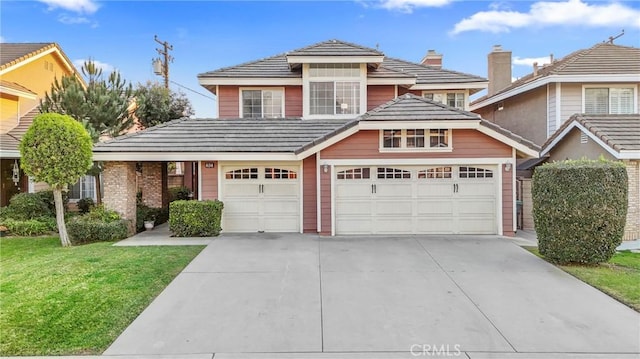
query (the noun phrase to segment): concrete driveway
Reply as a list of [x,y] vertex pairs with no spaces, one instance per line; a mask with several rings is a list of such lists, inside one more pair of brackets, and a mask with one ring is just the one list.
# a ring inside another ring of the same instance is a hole
[[640,314],[534,256],[505,238],[493,236],[434,236],[357,238],[353,237],[326,238],[291,234],[256,234],[252,235],[224,235],[210,244],[121,335],[104,354],[117,355],[167,354],[179,356],[216,353],[215,358],[239,357],[237,353],[255,353],[260,357],[333,357],[341,353],[339,357],[412,358],[423,356],[465,356],[472,358],[505,358],[554,357],[550,353],[557,353],[558,357],[601,353],[596,357],[637,357],[640,352]]

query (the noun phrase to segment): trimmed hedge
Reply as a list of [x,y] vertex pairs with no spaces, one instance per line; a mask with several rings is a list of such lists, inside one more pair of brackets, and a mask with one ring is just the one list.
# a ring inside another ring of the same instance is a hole
[[56,221],[54,218],[46,217],[35,219],[22,220],[8,219],[4,219],[0,221],[0,225],[6,226],[10,235],[19,236],[37,236],[49,234],[57,231]]
[[169,202],[172,202],[178,200],[188,200],[190,199],[189,195],[191,192],[188,187],[182,186],[178,186],[180,187],[172,187],[168,189],[169,195]]
[[73,245],[104,241],[115,241],[127,238],[128,234],[128,222],[121,219],[117,212],[105,209],[101,206],[93,208],[90,212],[84,215],[72,217],[66,224],[70,241]]
[[536,168],[533,178],[532,189],[534,222],[538,238],[540,253],[550,261],[561,264],[570,263],[594,264],[608,261],[622,241],[626,219],[627,207],[627,174],[623,163],[603,160],[596,161],[586,160],[571,160],[551,163]]
[[169,214],[169,227],[176,237],[194,237],[217,236],[221,230],[221,218],[223,207],[223,203],[217,200],[195,201],[180,200],[170,203]]

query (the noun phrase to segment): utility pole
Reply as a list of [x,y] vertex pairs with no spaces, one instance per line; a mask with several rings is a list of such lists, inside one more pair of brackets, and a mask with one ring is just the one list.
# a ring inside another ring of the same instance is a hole
[[162,41],[158,39],[157,35],[154,35],[154,40],[161,45],[162,45],[162,49],[158,48],[156,50],[164,59],[157,58],[152,61],[154,72],[157,75],[163,76],[164,80],[165,88],[169,89],[169,62],[173,62],[173,57],[168,52],[173,50],[173,46],[166,41]]

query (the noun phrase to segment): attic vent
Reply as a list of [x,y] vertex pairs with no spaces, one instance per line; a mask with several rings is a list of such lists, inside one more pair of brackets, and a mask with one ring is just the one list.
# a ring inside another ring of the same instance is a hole
[[581,131],[580,139],[580,143],[582,144],[586,144],[588,141],[588,137],[586,133],[582,132]]

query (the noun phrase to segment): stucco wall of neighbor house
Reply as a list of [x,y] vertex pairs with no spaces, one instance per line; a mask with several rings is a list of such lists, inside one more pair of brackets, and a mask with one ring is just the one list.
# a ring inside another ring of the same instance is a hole
[[158,162],[143,162],[142,167],[141,189],[142,195],[142,202],[149,207],[160,208],[163,206],[163,198],[162,163]]
[[628,177],[628,203],[627,220],[625,228],[624,240],[640,240],[640,160],[632,160],[628,161],[624,161],[626,166]]
[[549,155],[549,161],[560,161],[568,159],[579,159],[584,158],[593,159],[597,159],[602,155],[605,159],[616,160],[613,156],[590,138],[587,138],[587,143],[581,143],[581,135],[582,131],[574,127],[552,150]]
[[315,154],[308,157],[303,160],[303,184],[302,182],[303,190],[303,232],[308,233],[317,233],[318,229],[317,222],[317,176],[316,157]]
[[[202,197],[203,200],[211,200],[218,199],[218,169],[219,163],[216,161],[202,161],[200,169],[201,173]],[[207,164],[210,166],[207,169]]]
[[532,189],[532,178],[521,178],[522,184],[522,192],[523,200],[522,198],[523,208],[523,218],[522,229],[527,230],[534,230],[535,228],[533,217],[533,212]]
[[367,112],[395,98],[395,85],[384,85],[374,86],[372,85],[367,87]]
[[266,88],[280,89],[284,88],[285,106],[285,117],[302,117],[302,106],[303,102],[302,95],[302,86],[238,86],[226,85],[224,86],[219,86],[218,93],[219,114],[218,115],[219,118],[236,118],[240,117],[240,87],[245,88],[268,89]]
[[[480,114],[482,118],[496,124],[540,145],[546,141],[547,137],[547,88],[544,86],[513,97],[498,104],[493,104],[480,109],[474,110],[474,112]],[[497,109],[501,106],[502,110]]]
[[[390,153],[380,152],[380,136],[378,130],[363,130],[321,151],[320,155],[321,159],[397,159],[420,158],[426,159],[447,158],[453,159],[464,158],[502,158],[511,157],[512,153],[511,147],[477,131],[461,129],[462,130],[454,130],[452,135],[453,147],[453,152],[420,152],[402,153],[394,152]],[[514,235],[513,226],[514,222],[513,209],[513,180],[512,173],[505,171],[504,166],[500,166],[502,172],[502,229],[504,235],[509,236]],[[321,234],[331,234],[331,170],[327,173],[321,172],[321,227]]]
[[567,120],[574,114],[579,113],[583,113],[582,96],[582,84],[572,83],[561,83],[561,110],[560,112],[561,116],[558,122],[558,128]]
[[103,203],[105,208],[113,210],[119,213],[122,218],[129,221],[129,234],[135,234],[136,214],[136,192],[137,194],[135,162],[106,162],[103,171]]

